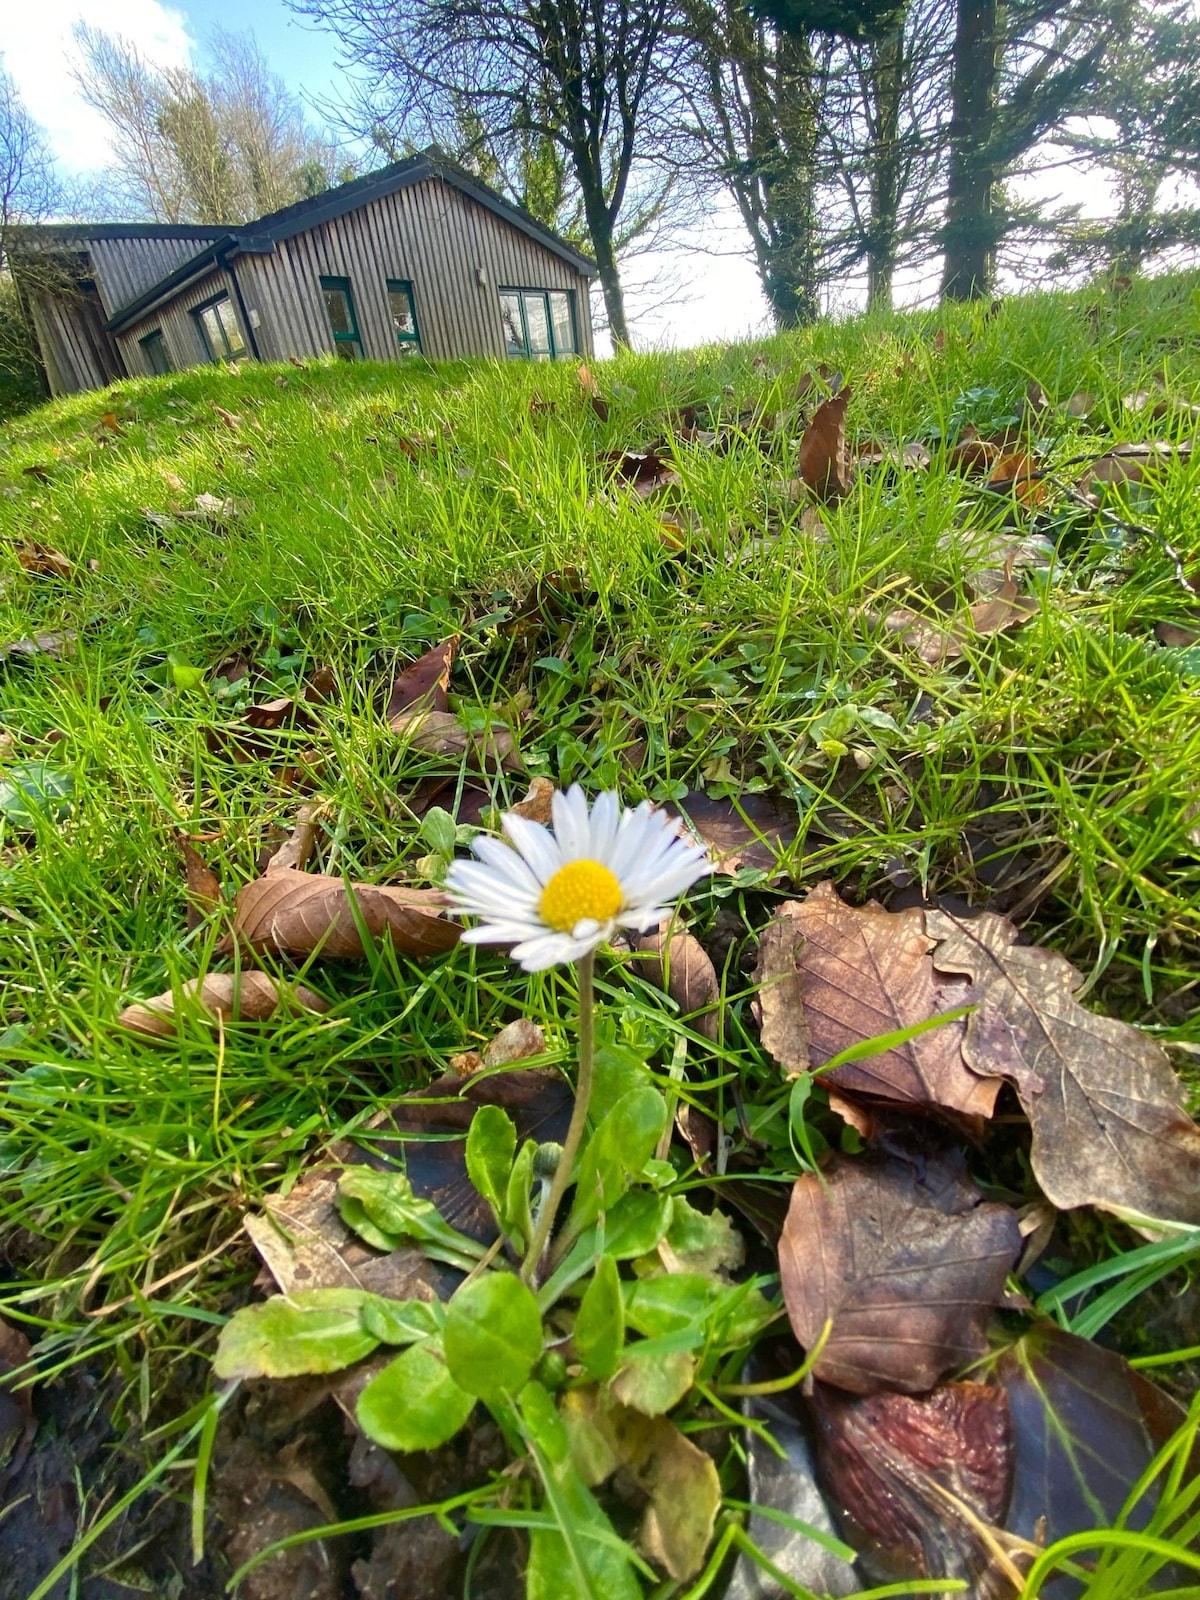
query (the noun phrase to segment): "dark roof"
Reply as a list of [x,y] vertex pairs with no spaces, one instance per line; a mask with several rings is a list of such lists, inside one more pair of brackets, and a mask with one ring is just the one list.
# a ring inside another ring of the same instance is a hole
[[223,236],[229,231],[228,227],[199,224],[169,224],[97,222],[93,223],[46,223],[15,230],[18,234],[25,232],[32,236],[49,235],[70,240],[77,239],[82,243],[95,239],[214,239]]
[[45,232],[81,239],[198,237],[208,241],[204,248],[115,313],[108,323],[109,330],[119,332],[197,277],[219,267],[236,255],[270,253],[278,243],[396,191],[434,177],[446,182],[562,258],[583,276],[596,277],[596,264],[521,208],[512,204],[437,152],[430,149],[253,221],[224,228],[129,224],[86,224],[46,227]]

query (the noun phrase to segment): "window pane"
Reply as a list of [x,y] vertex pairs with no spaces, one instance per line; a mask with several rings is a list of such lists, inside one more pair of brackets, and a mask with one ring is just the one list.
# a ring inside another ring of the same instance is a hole
[[361,350],[356,340],[349,339],[339,339],[334,342],[337,357],[342,360],[355,361],[361,358]]
[[237,317],[230,300],[221,300],[214,308],[223,331],[226,355],[232,359],[245,354],[245,347]]
[[551,351],[549,322],[545,297],[541,292],[523,295],[529,340],[529,352],[534,359],[548,359]]
[[520,357],[526,354],[520,307],[520,295],[513,293],[501,293],[500,298],[501,314],[508,356]]
[[148,373],[152,375],[165,375],[171,370],[163,336],[159,331],[142,339],[140,343]]
[[389,288],[388,297],[393,326],[397,339],[412,339],[417,335],[409,293],[405,288]]
[[200,312],[199,316],[211,360],[220,360],[224,353],[224,340],[220,323],[215,306],[207,306]]
[[339,287],[324,287],[322,291],[329,320],[335,339],[339,336],[353,337],[354,331],[350,309],[349,298],[345,290]]
[[554,340],[556,353],[560,355],[576,353],[576,347],[570,298],[566,292],[552,292],[549,297],[553,322]]

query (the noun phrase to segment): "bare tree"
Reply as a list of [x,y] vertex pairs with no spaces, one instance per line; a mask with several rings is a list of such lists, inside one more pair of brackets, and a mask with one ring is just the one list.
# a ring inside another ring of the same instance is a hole
[[298,100],[268,65],[252,35],[215,32],[208,46],[214,69],[204,75],[187,68],[160,68],[150,63],[130,41],[81,24],[74,30],[83,60],[78,79],[83,96],[107,121],[114,135],[114,179],[128,211],[167,223],[217,223],[242,221],[279,208],[324,188],[338,177],[335,146],[311,128]]
[[52,216],[61,201],[60,187],[46,138],[23,104],[13,82],[0,61],[0,414],[35,402],[40,393],[40,371],[28,297],[41,285],[57,287],[62,265],[50,254],[33,258],[20,290],[9,267],[21,228]]
[[421,0],[291,0],[298,10],[335,31],[350,62],[367,76],[366,97],[356,113],[363,128],[381,127],[393,141],[419,137],[471,158],[460,142],[464,106],[477,119],[492,160],[512,173],[522,141],[541,139],[561,153],[597,265],[609,324],[615,343],[630,343],[618,259],[624,246],[659,223],[686,186],[680,181],[682,145],[680,81],[687,62],[687,43],[676,27],[676,0]]

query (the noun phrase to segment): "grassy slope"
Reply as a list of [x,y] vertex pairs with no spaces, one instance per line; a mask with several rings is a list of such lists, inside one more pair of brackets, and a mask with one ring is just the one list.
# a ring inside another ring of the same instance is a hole
[[[70,581],[28,575],[0,543],[0,642],[65,627],[81,634],[75,655],[14,660],[0,670],[4,765],[42,757],[75,777],[71,818],[0,840],[0,1043],[13,1073],[1,1149],[11,1171],[0,1215],[48,1241],[50,1285],[23,1305],[55,1331],[63,1360],[104,1340],[134,1369],[146,1320],[158,1351],[183,1350],[222,1301],[222,1268],[192,1266],[234,1233],[240,1207],[296,1169],[314,1141],[490,1031],[510,1001],[553,1023],[560,978],[521,979],[463,951],[420,973],[394,960],[309,974],[336,1005],[327,1018],[289,1024],[267,1039],[188,1028],[171,1052],[126,1039],[112,1024],[122,1004],[205,970],[216,936],[188,931],[174,829],[205,836],[228,892],[255,874],[256,853],[296,812],[295,767],[319,752],[323,866],[378,880],[414,881],[425,849],[404,803],[421,776],[451,767],[407,750],[381,722],[379,688],[394,666],[458,627],[467,633],[453,689],[515,723],[531,770],[658,797],[706,783],[793,792],[845,835],[812,834],[796,884],[832,875],[852,893],[886,892],[897,857],[929,889],[981,897],[963,837],[978,812],[1053,885],[1028,927],[1095,974],[1094,1000],[1185,1043],[1200,1044],[1191,989],[1200,939],[1200,854],[1188,835],[1200,754],[1195,653],[1161,648],[1152,627],[1189,611],[1170,562],[1153,541],[1125,546],[1053,508],[1046,524],[1064,559],[1032,624],[973,644],[962,664],[929,667],[871,619],[921,594],[953,607],[991,535],[966,513],[978,490],[935,465],[896,484],[865,477],[814,541],[783,489],[795,452],[682,447],[678,464],[695,530],[680,555],[663,546],[653,507],[605,491],[596,451],[647,444],[678,405],[701,401],[731,417],[751,406],[786,410],[808,362],[829,361],[854,384],[850,434],[903,440],[1002,411],[1036,378],[1055,402],[1089,389],[1098,402],[1086,424],[1059,416],[1045,427],[1056,461],[1107,448],[1113,438],[1182,437],[1192,422],[1134,415],[1120,398],[1165,372],[1170,395],[1200,397],[1200,287],[1175,278],[1121,296],[1039,297],[951,315],[939,349],[932,317],[831,325],[760,347],[628,358],[600,372],[612,415],[595,418],[570,367],[321,367],[192,372],[53,403],[0,434],[0,537],[54,545],[74,564]],[[313,733],[289,744],[291,772],[210,752],[204,729],[235,717],[240,702],[216,697],[210,670],[239,651],[251,662],[257,701],[328,665],[338,684]],[[1200,572],[1200,465],[1180,462],[1136,509]],[[870,766],[821,754],[810,732],[819,717],[848,705],[841,736]],[[236,501],[224,525],[144,517],[189,508],[202,493]],[[539,581],[577,569],[585,598],[530,608]],[[757,1046],[735,1023],[730,1034],[736,1069],[754,1072]],[[210,673],[208,687],[178,687],[167,654]],[[437,440],[412,460],[400,441]]]

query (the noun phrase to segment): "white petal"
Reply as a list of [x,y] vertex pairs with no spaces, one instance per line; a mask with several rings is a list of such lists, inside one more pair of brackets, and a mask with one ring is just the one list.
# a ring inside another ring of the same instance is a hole
[[662,826],[657,814],[651,810],[649,802],[644,801],[632,812],[627,812],[623,817],[607,864],[622,883],[644,854],[656,844]]
[[454,862],[447,872],[446,885],[456,899],[459,909],[484,911],[495,909],[510,916],[514,911],[536,919],[540,888],[535,884],[531,890],[498,876],[492,869],[480,863]]
[[515,946],[510,953],[514,959],[518,960],[526,971],[539,971],[572,960],[573,943],[565,934],[549,933],[526,941]]
[[545,827],[528,819],[509,814],[503,818],[503,826],[516,848],[539,882],[544,885],[559,869],[562,864],[562,857],[555,838]]
[[614,844],[621,819],[621,808],[617,794],[607,790],[597,798],[592,809],[590,821],[590,855],[592,859],[610,867]]
[[472,849],[481,860],[515,887],[534,897],[540,897],[541,886],[531,869],[517,852],[509,846],[494,838],[480,837],[472,843]]
[[555,838],[564,863],[590,856],[590,829],[586,799],[579,785],[574,785],[564,794],[557,790],[552,797],[552,812]]
[[464,930],[462,936],[463,941],[469,943],[514,943],[542,936],[544,930],[534,925],[516,922],[482,922],[479,926]]

